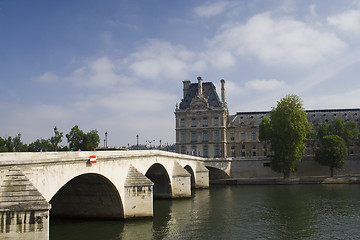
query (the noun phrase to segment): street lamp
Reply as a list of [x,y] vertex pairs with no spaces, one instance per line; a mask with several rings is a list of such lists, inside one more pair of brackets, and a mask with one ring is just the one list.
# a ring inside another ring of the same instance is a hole
[[105,147],[107,151],[108,145],[107,138],[108,134],[109,133],[105,132],[105,144],[106,142]]
[[137,141],[137,150],[139,150],[139,144],[138,139],[139,141],[139,135],[138,134],[136,135]]
[[58,130],[56,126],[54,128],[54,147],[56,152],[57,150],[57,143],[56,134],[57,130]]

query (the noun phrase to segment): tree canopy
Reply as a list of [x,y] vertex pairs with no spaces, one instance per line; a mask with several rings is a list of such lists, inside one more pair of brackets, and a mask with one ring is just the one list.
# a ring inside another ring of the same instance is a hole
[[328,135],[323,137],[321,143],[320,148],[315,151],[315,157],[316,161],[320,163],[322,165],[329,166],[331,171],[331,177],[333,177],[333,169],[336,168],[341,168],[345,163],[345,157],[347,153],[347,149],[344,141],[340,136],[336,135]]
[[97,130],[93,130],[85,134],[76,124],[66,136],[68,140],[70,150],[95,150],[98,146],[100,142],[100,138],[98,134]]
[[295,95],[288,95],[277,102],[277,106],[270,111],[270,122],[266,119],[263,120],[260,126],[260,138],[264,141],[270,141],[271,149],[274,154],[271,158],[271,168],[275,171],[284,174],[284,178],[288,178],[291,172],[296,172],[298,165],[302,158],[305,150],[305,146],[304,142],[307,140],[307,136],[311,128],[307,118],[306,112],[303,108],[303,103],[299,96]]

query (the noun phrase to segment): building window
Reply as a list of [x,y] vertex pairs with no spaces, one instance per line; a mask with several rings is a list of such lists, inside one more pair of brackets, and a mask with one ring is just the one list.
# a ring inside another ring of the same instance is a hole
[[233,131],[231,132],[230,133],[230,140],[233,141],[235,140],[235,135]]
[[241,133],[241,141],[245,141],[245,132],[243,130]]
[[192,118],[191,123],[191,127],[196,127],[196,119],[194,118]]
[[215,126],[219,126],[219,119],[220,118],[216,117],[214,119],[214,124]]
[[255,141],[256,139],[256,131],[252,131],[252,140]]
[[254,156],[256,156],[256,152],[254,150],[253,155]]
[[253,144],[253,149],[256,149],[256,144]]
[[235,152],[236,151],[232,151],[231,155],[232,153],[232,157],[236,157]]
[[205,130],[203,133],[203,141],[206,142],[208,141],[208,134]]
[[215,157],[220,157],[220,147],[217,145],[216,144],[215,151]]
[[197,140],[197,136],[196,132],[192,132],[191,135],[191,140],[192,142],[196,142]]
[[242,149],[246,149],[245,144],[242,144]]
[[242,156],[245,157],[245,152],[242,152]]
[[215,133],[215,141],[219,141],[220,139],[220,135],[219,130],[215,130],[214,135]]
[[207,118],[203,118],[203,127],[208,127],[208,125]]
[[185,127],[185,119],[183,118],[181,119],[180,120],[180,127]]
[[235,149],[235,145],[231,145],[231,149],[234,150]]
[[203,149],[203,153],[204,157],[208,157],[208,146],[204,146]]
[[181,132],[181,137],[180,141],[183,142],[185,142],[185,132]]

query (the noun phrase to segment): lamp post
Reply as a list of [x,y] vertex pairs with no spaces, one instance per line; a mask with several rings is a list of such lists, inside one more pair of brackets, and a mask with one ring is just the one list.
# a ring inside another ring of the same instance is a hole
[[139,150],[139,144],[138,139],[139,141],[139,135],[138,134],[136,135],[137,141],[137,150]]
[[56,152],[57,150],[57,145],[56,134],[57,130],[58,130],[56,126],[54,128],[54,148]]
[[107,151],[108,145],[107,138],[108,134],[109,133],[105,132],[105,144],[106,142],[105,147]]

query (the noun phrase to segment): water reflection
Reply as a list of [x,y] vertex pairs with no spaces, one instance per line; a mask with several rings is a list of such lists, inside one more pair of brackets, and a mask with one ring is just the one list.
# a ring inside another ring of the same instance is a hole
[[146,219],[121,221],[98,221],[94,222],[74,221],[65,221],[51,222],[50,239],[126,239],[213,239],[357,239],[360,234],[360,230],[357,225],[360,220],[360,185],[299,185],[295,186],[217,186],[202,190],[196,190],[191,199],[171,200],[154,200],[154,217]]

